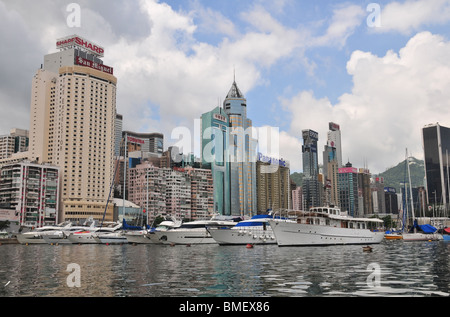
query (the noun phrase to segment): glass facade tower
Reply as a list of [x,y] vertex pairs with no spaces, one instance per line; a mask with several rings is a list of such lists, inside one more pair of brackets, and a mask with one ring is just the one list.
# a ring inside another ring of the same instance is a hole
[[257,141],[253,138],[252,127],[252,122],[247,116],[247,110],[246,99],[234,81],[223,103],[224,112],[228,115],[230,124],[229,145],[230,174],[231,194],[231,215],[250,216],[257,214],[256,184],[256,168],[257,152],[256,154]]
[[449,201],[449,164],[450,160],[449,156],[450,150],[450,128],[444,127],[437,123],[425,126],[422,131],[423,133],[423,138],[424,160],[427,195],[427,204],[441,204],[445,206]]
[[214,213],[218,213],[222,215],[231,215],[230,196],[230,164],[228,160],[228,150],[229,136],[228,132],[229,126],[229,118],[222,108],[218,107],[211,111],[203,114],[201,117],[201,137],[202,151],[201,155],[202,161],[202,167],[211,169],[213,181]]

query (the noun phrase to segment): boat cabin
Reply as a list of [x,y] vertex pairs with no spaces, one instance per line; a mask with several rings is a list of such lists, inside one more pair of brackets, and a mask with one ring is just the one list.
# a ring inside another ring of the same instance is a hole
[[383,222],[381,219],[373,218],[355,218],[348,216],[348,212],[342,212],[339,208],[333,207],[312,207],[309,212],[305,212],[297,216],[297,223],[302,224],[325,226],[329,226],[341,228],[358,229],[368,229],[373,230],[381,226]]

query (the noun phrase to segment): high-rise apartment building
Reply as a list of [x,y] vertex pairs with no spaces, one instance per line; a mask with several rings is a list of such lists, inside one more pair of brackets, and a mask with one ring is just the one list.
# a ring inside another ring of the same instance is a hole
[[309,210],[309,208],[322,205],[322,201],[320,195],[321,190],[320,189],[318,159],[318,151],[317,147],[318,139],[318,133],[312,130],[302,130],[303,144],[302,148],[303,170],[304,175],[303,180],[303,210]]
[[31,100],[31,113],[29,159],[49,163],[61,167],[61,220],[79,220],[87,218],[102,219],[106,209],[105,220],[113,220],[113,205],[108,203],[108,196],[113,179],[114,165],[113,160],[115,144],[116,96],[117,79],[113,74],[113,68],[105,65],[101,59],[104,53],[103,48],[76,35],[57,40],[57,48],[61,51],[44,56],[44,63],[33,78]]
[[209,219],[213,214],[213,183],[211,170],[205,169],[200,169],[189,167],[185,168],[162,168],[156,167],[148,162],[144,162],[129,169],[128,175],[129,193],[129,200],[147,210],[147,214],[150,222],[158,216],[172,216],[178,219],[189,219],[193,220],[202,219]]
[[422,130],[424,155],[425,181],[427,196],[427,202],[429,205],[440,204],[445,205],[450,202],[449,195],[449,188],[450,142],[450,128],[444,127],[438,123],[425,126]]
[[0,209],[13,210],[18,217],[20,226],[35,227],[40,227],[46,225],[56,225],[59,221],[57,212],[59,207],[59,168],[55,166],[38,164],[23,161],[23,162],[5,165],[0,169]]
[[269,210],[277,211],[290,209],[291,202],[290,201],[290,171],[288,162],[272,158],[259,154],[256,164],[257,182],[257,209],[260,214],[266,213]]
[[230,165],[231,203],[231,215],[249,216],[257,214],[256,181],[256,165],[257,155],[256,151],[257,145],[256,136],[252,135],[252,122],[247,116],[247,105],[245,97],[239,89],[235,81],[234,81],[223,103],[223,107],[229,118],[230,127],[229,154]]
[[202,153],[201,151],[202,166],[211,170],[213,181],[214,212],[224,215],[231,215],[231,199],[230,192],[231,188],[230,177],[230,169],[229,154],[228,150],[229,146],[229,117],[222,108],[217,107],[211,111],[206,113],[201,116],[201,143]]
[[0,136],[0,160],[10,158],[13,154],[21,152],[25,152],[28,150],[29,140],[29,134],[28,130],[14,128],[10,130],[10,134],[6,135]]

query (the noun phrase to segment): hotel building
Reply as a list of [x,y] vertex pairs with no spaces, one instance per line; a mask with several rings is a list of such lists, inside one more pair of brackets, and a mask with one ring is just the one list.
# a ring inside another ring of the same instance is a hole
[[103,64],[104,49],[95,44],[76,35],[57,40],[58,52],[45,55],[44,63],[34,76],[32,86],[29,159],[41,163],[48,163],[61,167],[61,176],[60,180],[61,192],[61,220],[80,220],[90,217],[100,220],[106,210],[105,220],[113,220],[113,205],[108,203],[108,196],[113,179],[114,165],[113,160],[115,143],[116,97],[117,78],[113,75],[113,68]]

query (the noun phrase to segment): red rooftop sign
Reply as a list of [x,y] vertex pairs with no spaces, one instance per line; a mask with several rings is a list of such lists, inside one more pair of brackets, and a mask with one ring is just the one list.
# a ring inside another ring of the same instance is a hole
[[59,49],[69,48],[75,46],[84,49],[97,56],[102,57],[104,56],[104,48],[93,43],[79,36],[75,35],[72,35],[58,40],[55,46]]
[[113,75],[113,69],[112,67],[97,63],[83,58],[79,56],[78,56],[76,57],[75,58],[75,64],[81,66],[89,67],[93,69],[97,70]]

